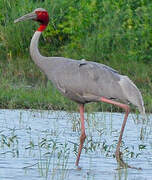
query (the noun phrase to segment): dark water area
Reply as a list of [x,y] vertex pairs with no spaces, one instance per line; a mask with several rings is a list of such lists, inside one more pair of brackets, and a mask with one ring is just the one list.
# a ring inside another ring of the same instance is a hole
[[60,111],[48,111],[26,110],[0,110],[0,180],[53,180],[110,180],[152,180],[152,116],[148,114],[148,119],[143,123],[137,124],[137,119],[141,119],[134,114],[130,114],[128,120],[125,130],[121,149],[124,161],[130,165],[138,168],[142,168],[142,170],[132,169],[120,169],[114,156],[120,129],[124,115],[123,113],[119,113],[99,112],[90,114],[88,113],[85,114],[85,123],[87,136],[81,156],[80,162],[81,170],[77,170],[75,166],[76,155],[78,150],[80,130],[79,114]]

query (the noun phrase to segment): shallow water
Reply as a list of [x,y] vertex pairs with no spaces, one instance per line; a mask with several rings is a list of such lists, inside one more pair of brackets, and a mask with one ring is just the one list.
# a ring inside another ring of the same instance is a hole
[[129,115],[128,121],[125,130],[121,149],[124,159],[128,164],[138,168],[142,168],[142,170],[130,169],[119,169],[114,156],[116,146],[122,121],[124,114],[120,113],[101,113],[85,114],[86,124],[85,122],[87,138],[81,156],[80,162],[81,170],[77,170],[74,165],[78,148],[80,132],[79,114],[75,113],[70,113],[58,111],[5,110],[0,110],[0,180],[44,180],[48,179],[63,180],[118,180],[116,179],[123,180],[152,180],[152,124],[150,121],[152,118],[149,114],[149,119],[143,124],[137,124],[136,119],[138,118],[133,114]]

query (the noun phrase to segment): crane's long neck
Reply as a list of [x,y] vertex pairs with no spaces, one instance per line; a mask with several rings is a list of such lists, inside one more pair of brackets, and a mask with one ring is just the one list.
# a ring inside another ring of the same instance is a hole
[[31,40],[30,47],[30,54],[34,62],[40,67],[42,67],[44,63],[43,58],[44,58],[40,53],[38,47],[39,39],[41,35],[42,32],[40,31],[36,31],[33,36]]

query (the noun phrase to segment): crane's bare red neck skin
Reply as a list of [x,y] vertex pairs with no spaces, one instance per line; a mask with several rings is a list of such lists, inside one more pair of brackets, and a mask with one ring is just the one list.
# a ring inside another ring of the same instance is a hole
[[38,29],[37,30],[37,31],[42,32],[45,30],[49,22],[49,16],[47,11],[36,11],[35,13],[37,14],[37,18],[36,21],[40,22],[40,25]]

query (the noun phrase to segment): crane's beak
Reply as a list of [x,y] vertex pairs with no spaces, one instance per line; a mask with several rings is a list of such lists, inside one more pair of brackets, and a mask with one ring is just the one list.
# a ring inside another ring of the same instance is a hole
[[37,16],[38,15],[34,12],[27,14],[15,20],[14,23],[15,23],[28,20],[33,19],[31,20],[36,20]]

